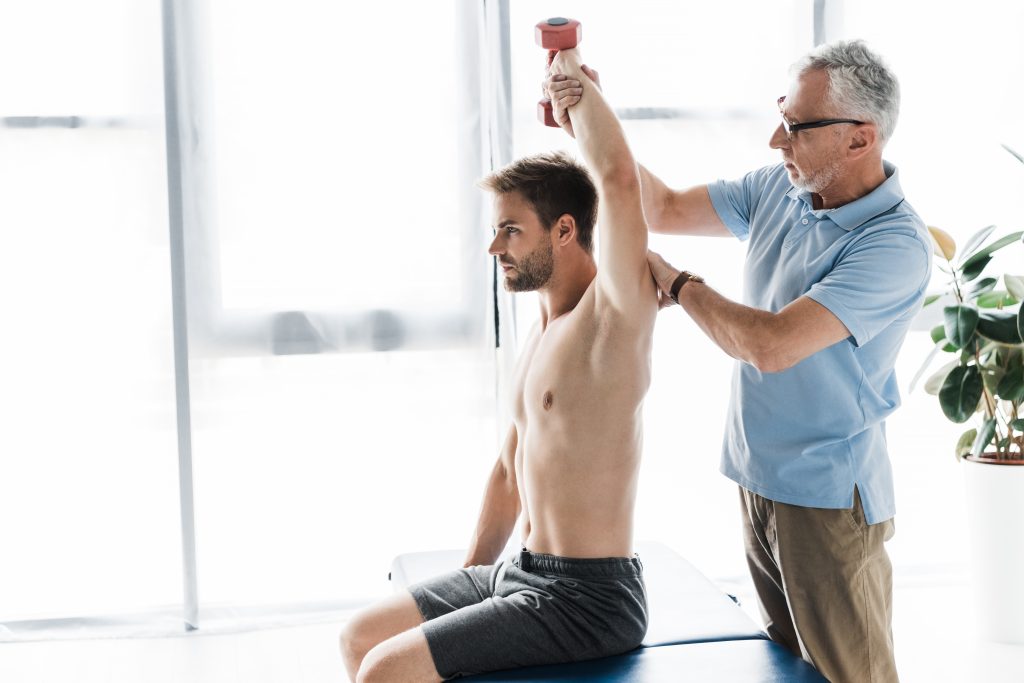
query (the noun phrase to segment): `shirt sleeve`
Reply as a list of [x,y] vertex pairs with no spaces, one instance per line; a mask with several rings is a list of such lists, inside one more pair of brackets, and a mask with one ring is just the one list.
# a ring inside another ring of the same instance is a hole
[[821,280],[813,285],[806,295],[830,310],[849,330],[856,346],[862,346],[900,317],[919,306],[928,284],[931,271],[931,255],[928,247],[911,228],[906,231],[881,231],[867,235],[853,244],[840,258],[832,270]]
[[750,235],[750,225],[758,204],[772,178],[782,166],[780,165],[766,167],[752,171],[737,180],[719,180],[707,186],[713,206],[724,224],[741,241],[748,239]]

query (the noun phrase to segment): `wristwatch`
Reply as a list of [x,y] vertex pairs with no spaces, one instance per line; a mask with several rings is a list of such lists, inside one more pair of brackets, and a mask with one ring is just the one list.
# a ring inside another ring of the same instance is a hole
[[686,270],[680,272],[680,273],[673,282],[670,288],[669,296],[674,303],[678,304],[678,293],[687,282],[692,282],[703,283],[706,281],[701,277]]

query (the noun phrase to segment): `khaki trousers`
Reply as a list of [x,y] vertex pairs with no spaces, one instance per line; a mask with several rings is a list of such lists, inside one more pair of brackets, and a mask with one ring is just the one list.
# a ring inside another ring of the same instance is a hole
[[892,636],[892,570],[884,543],[892,537],[895,528],[892,520],[867,526],[858,491],[852,509],[824,509],[800,507],[772,501],[740,487],[746,555],[769,637],[812,664],[832,683],[897,683]]

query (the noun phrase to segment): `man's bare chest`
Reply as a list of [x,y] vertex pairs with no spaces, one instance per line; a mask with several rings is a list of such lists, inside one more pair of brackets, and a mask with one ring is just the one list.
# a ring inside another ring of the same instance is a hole
[[552,323],[525,348],[518,365],[513,388],[513,402],[516,421],[563,413],[573,406],[577,406],[597,389],[599,377],[595,376],[596,358],[606,345],[601,338],[602,332],[600,322],[593,319],[559,320]]

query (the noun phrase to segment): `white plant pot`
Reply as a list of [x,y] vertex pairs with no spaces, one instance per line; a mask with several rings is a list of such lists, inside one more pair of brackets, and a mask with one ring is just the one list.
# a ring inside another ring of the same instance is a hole
[[971,582],[974,588],[978,634],[982,639],[998,642],[1024,644],[1024,465],[1004,465],[964,460],[968,524],[972,553]]

